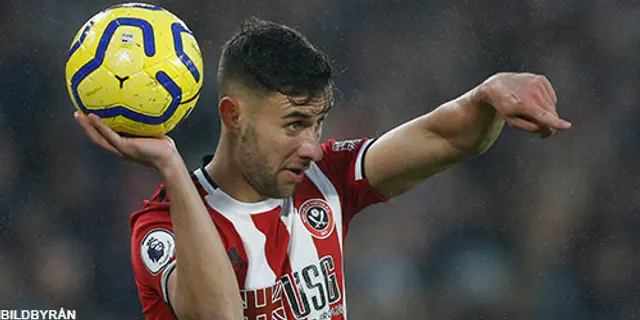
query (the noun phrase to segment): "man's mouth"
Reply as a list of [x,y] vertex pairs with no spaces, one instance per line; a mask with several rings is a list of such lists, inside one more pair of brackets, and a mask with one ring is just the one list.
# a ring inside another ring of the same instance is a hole
[[305,169],[303,168],[287,168],[283,171],[286,172],[290,180],[296,183],[299,183],[303,181],[304,177],[304,173]]

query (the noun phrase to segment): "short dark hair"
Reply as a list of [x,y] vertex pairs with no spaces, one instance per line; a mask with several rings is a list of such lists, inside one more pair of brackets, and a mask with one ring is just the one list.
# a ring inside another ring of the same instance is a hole
[[[218,70],[218,88],[220,97],[229,94],[229,85],[236,84],[263,93],[279,92],[289,97],[291,102],[302,106],[314,99],[329,95],[328,108],[333,104],[333,72],[331,64],[326,54],[314,47],[305,36],[290,27],[252,17],[242,22],[239,30],[224,44]],[[290,97],[304,97],[306,99],[293,101]]]

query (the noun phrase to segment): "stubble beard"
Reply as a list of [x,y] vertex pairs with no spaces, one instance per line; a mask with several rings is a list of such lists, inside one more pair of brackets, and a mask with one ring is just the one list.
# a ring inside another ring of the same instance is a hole
[[287,194],[278,188],[277,177],[278,171],[274,172],[270,170],[266,155],[261,149],[257,140],[257,133],[253,124],[251,123],[244,133],[240,138],[239,155],[239,164],[241,167],[241,173],[245,181],[262,196],[273,198],[284,198],[289,196],[290,192]]

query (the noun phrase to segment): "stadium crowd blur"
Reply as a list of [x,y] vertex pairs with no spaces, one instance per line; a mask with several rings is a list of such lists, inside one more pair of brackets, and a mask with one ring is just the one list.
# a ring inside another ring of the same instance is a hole
[[[215,76],[220,47],[244,18],[253,15],[295,26],[334,59],[337,71],[338,103],[325,126],[323,139],[376,136],[405,121],[429,111],[499,71],[527,71],[545,74],[558,90],[560,115],[573,122],[573,129],[548,140],[507,128],[488,154],[455,167],[386,205],[371,206],[352,222],[346,248],[347,287],[350,319],[632,319],[640,317],[640,232],[640,178],[640,68],[640,5],[637,1],[553,0],[487,1],[455,0],[372,1],[310,0],[284,1],[154,1],[180,16],[195,33],[205,57],[205,88],[193,115],[172,134],[190,168],[198,167],[201,155],[215,150],[219,129],[216,106]],[[155,189],[160,178],[152,170],[121,161],[91,144],[72,118],[73,108],[64,83],[64,63],[73,35],[91,15],[115,3],[110,1],[40,0],[1,0],[0,5],[0,291],[0,309],[77,309],[79,319],[143,319],[131,270],[128,217]]]

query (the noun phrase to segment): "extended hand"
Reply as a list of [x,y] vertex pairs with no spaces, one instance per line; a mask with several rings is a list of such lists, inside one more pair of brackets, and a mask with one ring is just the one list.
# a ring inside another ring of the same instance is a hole
[[546,77],[529,73],[499,73],[490,78],[476,89],[476,98],[492,105],[500,116],[504,118],[509,126],[517,128],[534,133],[540,133],[542,138],[546,138],[554,134],[556,130],[567,130],[571,127],[571,123],[560,119],[556,110],[557,99],[554,89]]
[[135,138],[123,137],[114,131],[101,121],[99,117],[94,114],[90,114],[88,118],[76,111],[74,117],[79,123],[89,138],[96,144],[104,149],[121,158],[159,169],[164,165],[169,163],[172,158],[178,155],[175,144],[171,138],[167,136],[163,136],[156,138]]

